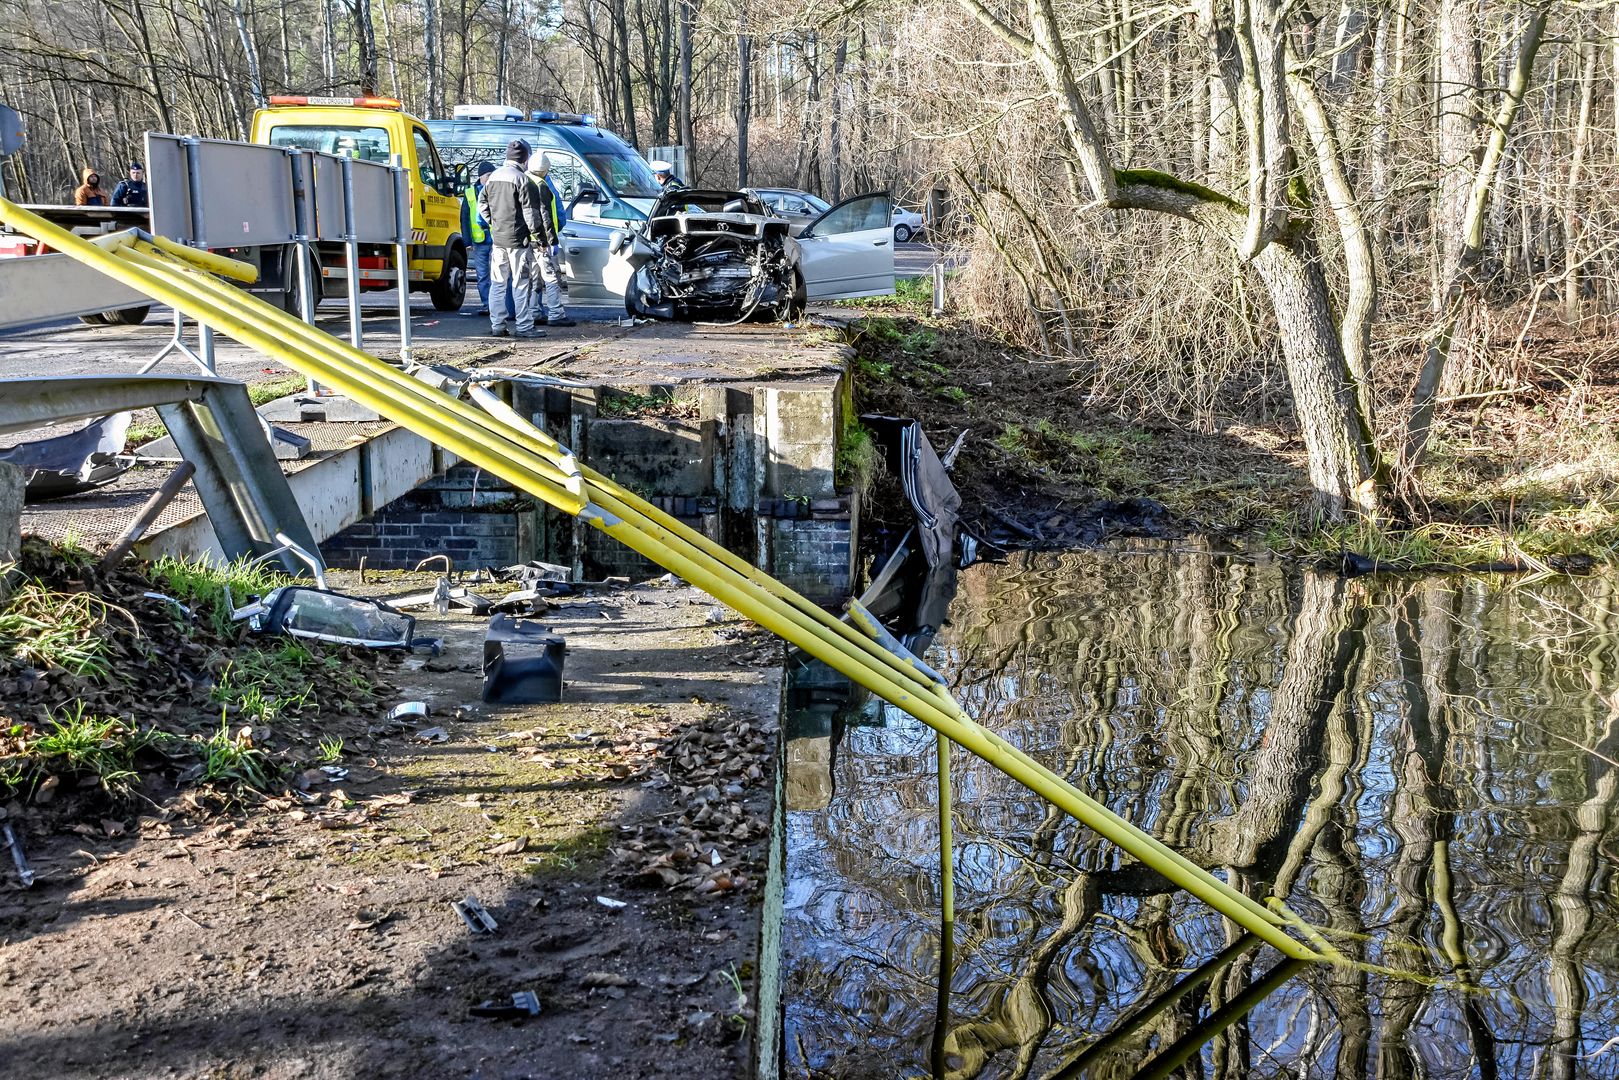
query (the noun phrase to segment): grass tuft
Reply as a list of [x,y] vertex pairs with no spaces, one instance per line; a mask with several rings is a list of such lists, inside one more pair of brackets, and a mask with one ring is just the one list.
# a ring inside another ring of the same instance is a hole
[[221,637],[233,637],[234,631],[226,598],[227,587],[237,606],[246,604],[251,596],[263,596],[278,587],[292,583],[292,578],[266,564],[248,565],[244,559],[224,566],[164,556],[151,567],[151,577],[160,589],[189,606]]

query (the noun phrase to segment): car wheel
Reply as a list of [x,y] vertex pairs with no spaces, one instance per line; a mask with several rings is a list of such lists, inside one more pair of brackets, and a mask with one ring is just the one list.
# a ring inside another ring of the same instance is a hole
[[451,249],[440,276],[430,287],[430,296],[436,310],[444,312],[458,311],[462,306],[466,295],[467,277],[467,256],[465,248],[458,245]]
[[901,223],[895,227],[894,231],[895,241],[898,243],[904,243],[909,241],[913,235],[910,227]]

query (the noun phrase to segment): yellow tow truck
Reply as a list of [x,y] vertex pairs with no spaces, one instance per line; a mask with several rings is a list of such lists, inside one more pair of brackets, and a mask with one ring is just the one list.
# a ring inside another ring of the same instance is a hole
[[[409,278],[411,291],[428,291],[436,310],[457,311],[465,300],[468,258],[466,242],[460,233],[461,190],[457,175],[445,168],[426,124],[403,111],[401,101],[380,97],[327,97],[286,95],[270,97],[270,107],[255,111],[251,141],[265,145],[301,148],[329,153],[349,153],[358,159],[388,164],[399,153],[410,175],[412,212]],[[359,248],[358,273],[361,291],[385,290],[395,287],[393,247],[363,243]],[[316,244],[324,295],[341,295],[347,287],[346,249],[341,243]]]

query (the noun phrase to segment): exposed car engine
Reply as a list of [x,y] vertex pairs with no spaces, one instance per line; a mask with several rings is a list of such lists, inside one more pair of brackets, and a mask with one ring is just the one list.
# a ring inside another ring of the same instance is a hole
[[786,222],[770,215],[752,192],[679,190],[662,196],[633,246],[639,263],[626,293],[626,308],[633,314],[675,319],[740,321],[759,314],[784,319],[801,299],[797,269],[799,250]]

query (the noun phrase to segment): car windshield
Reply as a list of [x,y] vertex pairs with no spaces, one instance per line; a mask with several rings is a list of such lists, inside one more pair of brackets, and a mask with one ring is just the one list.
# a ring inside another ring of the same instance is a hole
[[636,198],[655,199],[661,194],[661,190],[647,163],[641,157],[627,154],[586,153],[584,157],[591,167],[612,189],[614,193],[623,198]]
[[390,163],[391,145],[387,129],[374,127],[331,125],[277,125],[270,130],[269,144],[278,147],[293,147],[335,154],[351,153],[361,161]]

